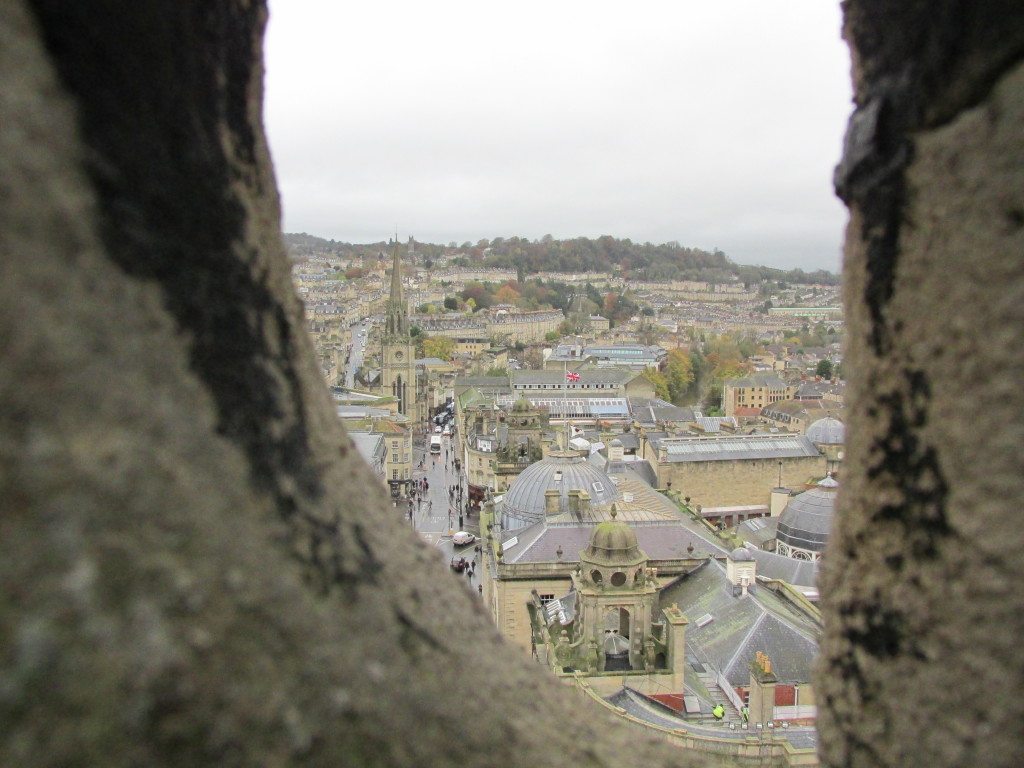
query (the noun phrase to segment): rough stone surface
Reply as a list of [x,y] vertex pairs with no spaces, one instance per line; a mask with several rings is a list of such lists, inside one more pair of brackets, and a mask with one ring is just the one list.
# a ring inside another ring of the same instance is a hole
[[400,521],[340,428],[314,363],[280,239],[277,195],[260,121],[262,3],[131,0],[81,4],[9,1],[0,6],[0,423],[0,766],[151,765],[539,765],[553,756],[583,766],[611,764],[617,754],[650,765],[691,764],[687,756],[616,723],[504,645],[473,596]]
[[1024,582],[1024,532],[1018,517],[1024,490],[1024,210],[1024,14],[1018,3],[847,2],[845,32],[854,52],[856,104],[836,182],[851,211],[845,251],[844,288],[849,332],[846,360],[852,372],[846,454],[837,523],[826,554],[822,582],[826,628],[818,674],[821,736],[825,763],[835,766],[1017,766],[1024,719],[1024,623],[1018,586]]
[[[0,724],[0,765],[531,765],[708,765],[611,722],[505,646],[472,596],[398,520],[337,424],[305,338],[280,239],[277,195],[260,121],[262,2],[9,0],[0,5]],[[826,638],[819,681],[824,758],[830,765],[1014,765],[1021,741],[1021,543],[1024,285],[1021,145],[1023,18],[1018,2],[850,1],[845,30],[854,50],[857,108],[836,182],[851,211],[846,258],[852,401],[840,513],[826,564]]]

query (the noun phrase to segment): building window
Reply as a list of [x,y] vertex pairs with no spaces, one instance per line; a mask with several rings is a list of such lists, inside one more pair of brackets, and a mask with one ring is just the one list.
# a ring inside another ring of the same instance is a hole
[[392,454],[392,463],[398,463],[398,454]]
[[392,471],[392,477],[393,481],[398,479],[398,470],[396,469]]
[[546,605],[550,601],[554,600],[554,594],[540,594],[539,597],[542,605]]

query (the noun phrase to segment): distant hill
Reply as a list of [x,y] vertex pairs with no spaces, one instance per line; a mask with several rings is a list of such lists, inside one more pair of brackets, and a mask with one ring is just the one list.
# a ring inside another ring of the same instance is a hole
[[284,233],[283,238],[285,245],[299,247],[297,248],[318,249],[328,248],[335,245],[334,240],[329,240],[305,233]]
[[[514,237],[446,245],[416,242],[417,253],[432,259],[442,256],[459,256],[469,265],[516,269],[523,278],[536,272],[555,272],[566,273],[619,271],[628,278],[652,280],[694,280],[720,283],[738,281],[753,286],[767,280],[801,283],[839,284],[840,276],[828,271],[783,270],[771,267],[734,264],[721,250],[707,251],[673,242],[661,244],[640,243],[608,236],[559,240],[546,236],[538,240]],[[295,254],[326,250],[345,258],[373,255],[390,247],[389,243],[353,244],[324,239],[304,233],[285,233],[284,240]]]
[[720,249],[711,252],[673,242],[661,244],[635,243],[628,239],[603,236],[595,239],[581,238],[558,240],[548,237],[533,242],[522,238],[494,239],[484,251],[484,263],[491,266],[519,269],[528,274],[541,271],[566,272],[609,272],[618,268],[626,277],[651,280],[697,280],[722,283],[735,280],[754,285],[767,279],[791,282],[812,282],[837,285],[840,277],[823,269],[809,273],[802,270],[783,270],[769,267],[736,265]]

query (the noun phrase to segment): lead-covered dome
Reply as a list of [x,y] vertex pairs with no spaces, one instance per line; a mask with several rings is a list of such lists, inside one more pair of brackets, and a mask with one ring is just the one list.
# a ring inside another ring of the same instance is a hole
[[808,427],[806,435],[809,440],[814,444],[819,445],[843,445],[845,436],[845,426],[841,421],[833,417],[825,417],[814,422]]
[[782,553],[797,557],[797,553],[821,553],[824,549],[828,539],[834,514],[838,484],[832,477],[826,477],[813,488],[792,498],[780,516],[777,527],[777,546]]
[[502,525],[508,530],[524,527],[543,520],[545,516],[545,495],[548,490],[558,490],[560,498],[559,512],[568,511],[568,493],[573,490],[584,490],[590,497],[592,506],[607,506],[614,502],[617,496],[616,488],[609,476],[582,457],[574,455],[552,455],[527,467],[511,484],[502,501]]

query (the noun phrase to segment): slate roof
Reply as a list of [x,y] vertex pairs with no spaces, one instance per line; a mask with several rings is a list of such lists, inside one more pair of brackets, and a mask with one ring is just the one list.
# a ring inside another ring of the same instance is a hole
[[567,384],[570,391],[576,387],[587,384],[599,384],[622,385],[632,380],[638,375],[635,371],[624,368],[601,368],[597,369],[581,369],[577,372],[580,376],[580,381],[575,383],[566,382],[565,372],[558,370],[544,370],[524,369],[511,372],[513,385],[517,387],[538,385]]
[[366,462],[372,465],[376,459],[383,457],[385,453],[384,439],[383,435],[377,433],[359,432],[353,431],[348,434],[355,445],[356,449]]
[[658,485],[657,473],[649,461],[645,460],[637,460],[635,461],[623,461],[623,467],[627,470],[633,472],[647,484],[653,487]]
[[666,401],[656,398],[643,398],[635,397],[629,399],[631,409],[633,413],[634,420],[643,425],[652,425],[663,422],[687,423],[695,420],[697,414],[692,408],[676,406]]
[[615,437],[620,443],[624,450],[635,450],[639,448],[639,437],[634,433],[631,432],[618,434]]
[[[726,578],[724,566],[716,561],[710,561],[695,571],[676,580],[658,595],[661,608],[676,603],[690,620],[687,630],[687,643],[699,658],[716,666],[733,686],[748,685],[750,665],[758,651],[766,652],[781,683],[801,683],[810,681],[821,628],[815,621],[764,587],[754,587],[746,596],[736,596]],[[702,616],[710,616],[712,620],[699,625]]]
[[706,416],[696,416],[694,420],[701,428],[706,433],[719,433],[723,424],[728,424],[735,429],[738,425],[734,417]]
[[818,568],[819,563],[805,560],[799,560],[771,552],[760,550],[751,550],[757,565],[757,575],[772,579],[783,581],[797,587],[803,587],[816,588]]
[[820,456],[818,449],[804,435],[751,435],[674,438],[650,439],[657,449],[666,448],[668,462],[698,462],[724,460],[755,460]]
[[505,376],[488,376],[468,377],[460,376],[456,378],[455,386],[461,387],[475,387],[479,389],[499,389],[503,387],[507,390],[509,383],[509,379]]
[[479,390],[474,387],[468,388],[457,396],[460,404],[463,409],[475,404],[486,400]]
[[[718,725],[703,725],[682,717],[669,707],[629,687],[624,687],[605,700],[635,718],[654,725],[673,730],[680,730],[699,735],[710,735],[719,739],[723,738],[745,740],[751,735],[751,731],[726,729]],[[784,738],[798,749],[814,749],[817,745],[816,729],[812,727],[793,727],[784,729],[776,729],[774,736],[778,738]],[[705,690],[696,689],[687,682],[684,695],[696,695],[700,701],[702,711],[710,712],[713,702]]]
[[781,389],[788,386],[786,382],[778,376],[774,374],[756,374],[751,376],[725,382],[725,386],[736,388],[765,387],[763,388]]
[[387,409],[377,408],[371,406],[355,405],[337,405],[336,411],[339,417],[345,419],[361,419],[379,417],[387,418],[393,416],[393,412]]
[[[560,547],[563,552],[562,561],[570,563],[579,561],[579,553],[588,546],[595,523],[590,524],[572,523],[538,523],[528,528],[511,531],[502,537],[504,542],[516,537],[517,541],[513,546],[504,548],[504,562],[510,563],[559,562],[557,551]],[[629,523],[636,534],[639,548],[652,560],[676,560],[690,558],[687,547],[694,544],[694,556],[708,553],[709,545],[681,522],[660,521],[656,522],[635,522]]]
[[[651,559],[678,559],[691,556],[686,548],[692,543],[695,556],[710,553],[721,555],[727,552],[717,542],[709,540],[707,530],[679,511],[675,504],[631,473],[622,473],[615,476],[620,497],[617,503],[617,520],[629,523],[637,534],[640,546]],[[505,562],[558,562],[557,549],[563,549],[562,561],[573,562],[577,561],[579,551],[586,547],[595,524],[611,520],[610,507],[592,507],[589,513],[581,517],[567,512],[549,517],[525,528],[504,531],[501,538],[504,543],[515,537],[516,543],[506,550]]]
[[746,520],[737,527],[737,533],[742,540],[753,544],[758,548],[775,539],[778,517],[761,517]]
[[830,382],[804,381],[797,388],[795,397],[798,399],[820,399],[830,386]]

